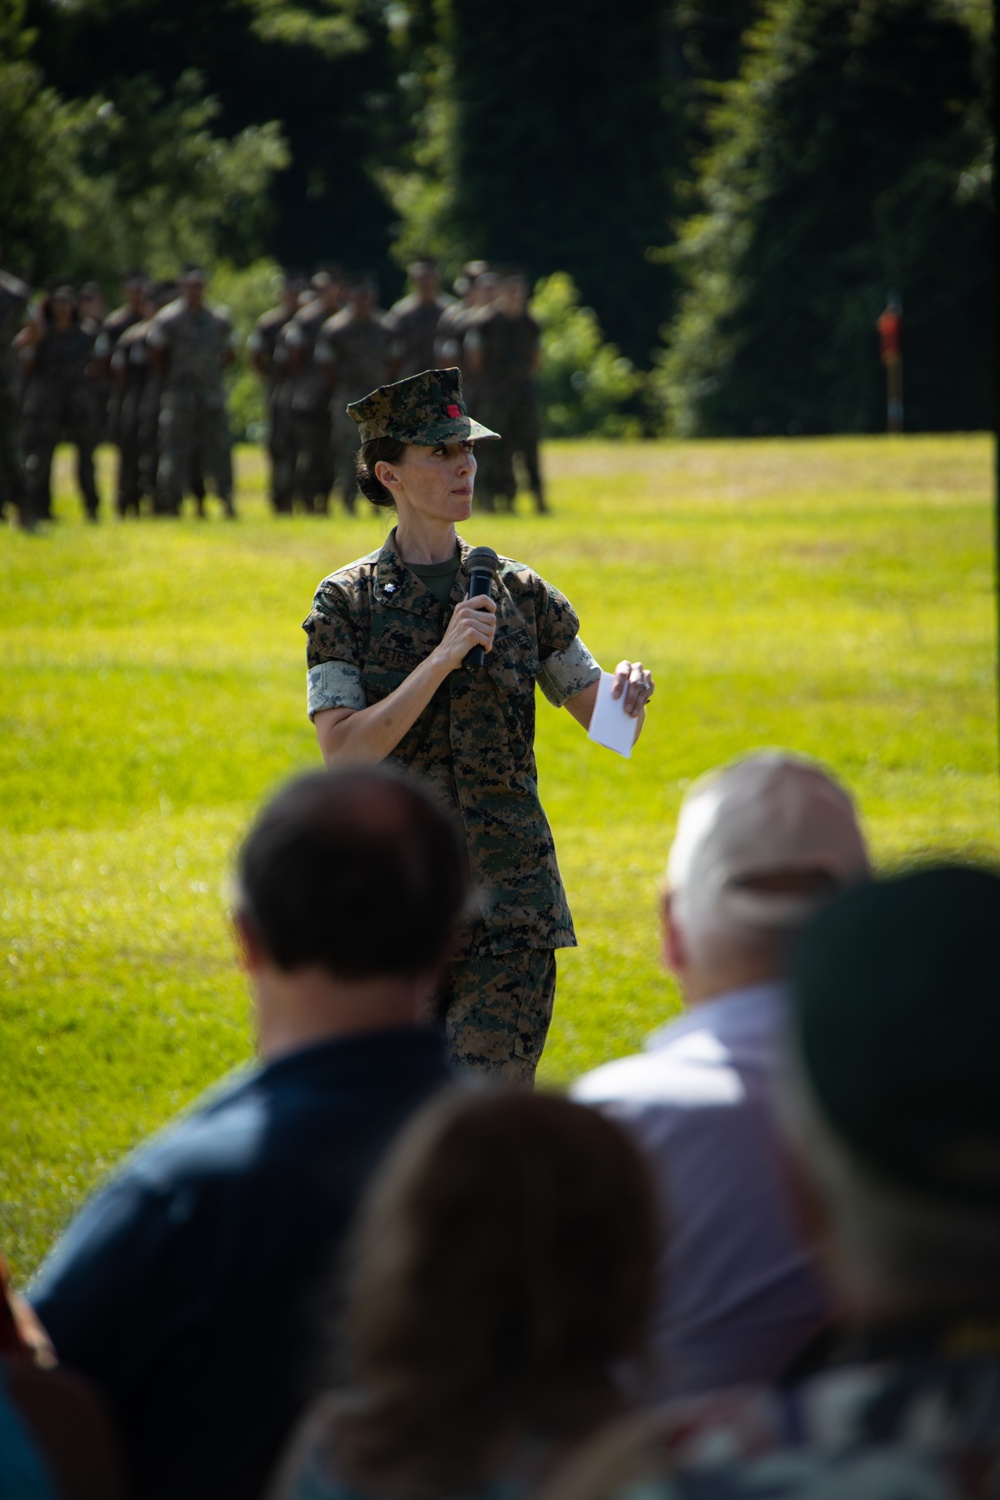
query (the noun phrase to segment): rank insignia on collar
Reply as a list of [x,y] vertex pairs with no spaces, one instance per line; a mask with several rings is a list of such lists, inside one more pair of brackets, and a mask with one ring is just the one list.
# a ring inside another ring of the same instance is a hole
[[396,591],[396,585],[391,582],[384,585],[383,592],[390,595]]

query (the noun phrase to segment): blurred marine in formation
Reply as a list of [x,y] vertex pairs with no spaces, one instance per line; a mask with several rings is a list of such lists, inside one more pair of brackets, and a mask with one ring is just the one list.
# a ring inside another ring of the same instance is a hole
[[407,272],[414,290],[392,305],[388,316],[393,335],[393,352],[395,363],[395,380],[406,378],[437,366],[435,355],[435,341],[441,318],[453,300],[441,294],[437,263],[427,256],[410,265]]
[[316,344],[316,359],[327,373],[328,389],[332,386],[332,420],[335,469],[345,510],[353,514],[357,494],[356,463],[359,441],[357,424],[347,413],[347,404],[360,400],[370,392],[396,378],[392,326],[386,313],[378,307],[378,287],[373,277],[365,275],[351,280],[347,287],[347,306],[323,324]]
[[8,510],[11,520],[31,530],[35,519],[27,507],[19,406],[19,380],[18,363],[13,341],[22,325],[30,296],[30,288],[16,276],[0,268],[0,516]]
[[101,355],[101,342],[105,321],[104,295],[101,286],[94,280],[83,283],[80,289],[78,303],[81,323],[93,330],[95,338],[95,356],[93,361],[87,390],[92,409],[92,421],[95,445],[107,441],[109,437],[109,407],[111,386],[108,363]]
[[469,406],[480,406],[480,387],[465,355],[465,335],[477,316],[492,303],[496,293],[498,279],[489,269],[486,262],[477,260],[466,263],[453,288],[459,300],[449,305],[442,314],[437,328],[435,340],[435,368],[458,367],[462,370],[464,399]]
[[77,454],[76,476],[89,521],[97,522],[99,506],[93,459],[97,436],[91,386],[95,365],[96,324],[82,318],[75,288],[64,284],[41,299],[34,316],[17,337],[25,383],[22,413],[28,509],[33,519],[52,520],[51,469],[56,446],[62,438],[75,445]]
[[158,455],[157,433],[163,378],[150,361],[148,339],[151,323],[157,312],[176,296],[176,287],[169,283],[149,284],[144,290],[139,321],[131,323],[119,336],[110,361],[113,386],[112,409],[117,411],[116,424],[119,460],[116,506],[119,516],[139,515],[142,499],[149,498],[155,511],[162,509],[157,501],[156,478]]
[[291,403],[292,390],[288,362],[288,345],[281,340],[281,334],[298,312],[305,285],[305,277],[300,271],[286,270],[282,276],[280,303],[259,318],[247,344],[247,351],[253,367],[263,380],[267,413],[267,444],[271,462],[271,480],[270,497],[272,508],[276,513],[291,513],[294,501],[296,448]]
[[322,367],[316,357],[318,335],[323,324],[342,307],[343,273],[339,268],[329,267],[316,273],[310,284],[311,296],[281,331],[276,357],[287,360],[287,374],[279,395],[290,404],[294,451],[294,498],[306,513],[326,513],[334,480],[334,465],[331,432],[329,386]]
[[118,425],[122,395],[121,383],[115,376],[113,361],[118,344],[126,332],[145,319],[144,300],[147,294],[148,278],[143,268],[135,267],[127,272],[124,287],[124,302],[104,319],[96,345],[99,377],[105,382],[110,373],[110,390],[107,397],[105,432],[108,440],[117,443],[119,439]]
[[539,459],[539,411],[535,378],[540,358],[541,327],[528,310],[528,284],[521,272],[510,272],[498,280],[496,300],[470,318],[464,336],[464,362],[477,385],[479,408],[486,424],[503,435],[500,441],[492,445],[481,466],[476,490],[482,510],[512,509],[517,489],[515,457],[521,457],[538,514],[547,512]]
[[159,455],[157,487],[164,514],[178,516],[185,493],[191,492],[198,466],[210,477],[227,517],[234,519],[232,455],[222,375],[234,359],[233,331],[227,310],[209,307],[205,301],[206,275],[200,267],[188,265],[180,280],[181,296],[154,316],[146,339],[154,367],[162,373],[164,384],[159,417]]

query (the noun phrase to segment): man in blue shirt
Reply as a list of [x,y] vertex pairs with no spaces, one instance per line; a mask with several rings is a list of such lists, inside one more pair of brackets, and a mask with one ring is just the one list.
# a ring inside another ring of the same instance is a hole
[[81,1212],[43,1265],[28,1295],[62,1360],[90,1376],[109,1394],[119,1419],[135,1490],[145,1498],[258,1496],[292,1423],[326,1373],[317,1364],[329,1309],[330,1281],[357,1198],[386,1145],[411,1112],[449,1078],[440,1036],[423,1024],[465,895],[463,866],[451,825],[418,788],[386,770],[309,775],[290,784],[263,811],[241,850],[236,923],[254,1001],[261,1064],[217,1092],[138,1151]]

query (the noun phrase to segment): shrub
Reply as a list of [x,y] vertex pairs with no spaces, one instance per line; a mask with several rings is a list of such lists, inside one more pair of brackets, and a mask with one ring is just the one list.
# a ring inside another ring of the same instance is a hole
[[544,435],[554,437],[635,437],[641,435],[641,419],[626,408],[637,403],[646,379],[614,345],[604,342],[594,310],[580,305],[580,297],[571,276],[559,271],[537,282],[530,309],[542,327],[542,360],[539,381]]

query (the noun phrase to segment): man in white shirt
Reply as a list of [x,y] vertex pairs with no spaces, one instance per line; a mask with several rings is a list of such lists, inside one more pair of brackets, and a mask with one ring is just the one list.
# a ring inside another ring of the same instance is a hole
[[870,873],[865,845],[851,797],[817,763],[771,750],[750,755],[695,782],[681,807],[662,906],[663,962],[676,975],[689,1015],[653,1034],[644,1053],[609,1063],[580,1079],[572,1093],[620,1120],[647,1152],[660,1185],[667,1240],[651,1337],[652,1362],[640,1396],[655,1400],[774,1378],[833,1311],[797,1224],[771,1114],[770,1097],[786,1017],[787,977],[795,935],[820,904]]

